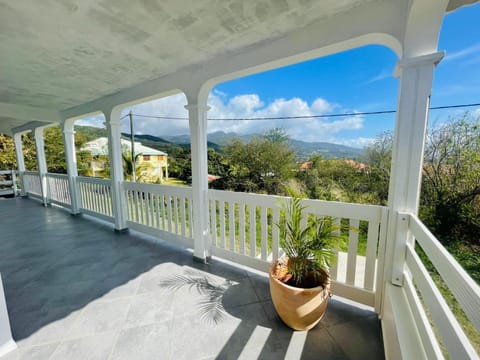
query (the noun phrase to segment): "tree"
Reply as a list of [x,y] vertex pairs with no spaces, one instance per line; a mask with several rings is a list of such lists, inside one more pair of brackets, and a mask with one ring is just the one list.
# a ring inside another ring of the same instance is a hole
[[0,169],[5,170],[16,169],[17,167],[13,140],[10,136],[0,133]]
[[44,132],[45,154],[47,166],[47,171],[53,173],[67,174],[67,172],[65,156],[65,152],[62,135],[60,127],[57,126],[53,127],[45,128]]
[[448,241],[459,239],[474,241],[479,244],[478,234],[480,233],[480,118],[472,119],[468,113],[459,119],[445,124],[430,131],[428,135],[423,171],[421,215],[426,224],[440,237]]
[[307,163],[308,167],[304,168],[299,171],[297,176],[303,183],[310,198],[332,201],[339,201],[376,204],[380,202],[375,189],[370,178],[370,170],[361,164],[352,160],[338,159],[325,159],[320,155],[312,155]]
[[380,204],[386,204],[388,197],[388,192],[390,177],[393,142],[393,133],[390,131],[386,131],[377,136],[374,142],[370,145],[366,147],[363,160],[369,167],[369,180],[373,191],[377,194]]
[[285,184],[293,175],[293,169],[295,168],[294,157],[294,152],[288,144],[288,137],[284,131],[280,129],[273,129],[266,132],[263,137],[253,137],[249,142],[245,143],[238,139],[234,139],[223,148],[225,159],[230,163],[229,174],[229,178],[226,184],[230,190],[252,192],[265,192],[271,194],[280,194],[285,193]]
[[[152,167],[149,163],[143,162],[139,162],[139,158],[142,154],[140,153],[135,155],[135,173],[137,182],[148,182],[148,173],[151,173]],[[133,181],[133,168],[132,153],[128,148],[127,151],[122,151],[123,169],[124,177],[126,181]]]
[[[452,241],[463,240],[473,244],[479,244],[478,233],[480,233],[480,120],[466,113],[457,119],[451,119],[442,126],[431,128],[427,134],[423,171],[419,213],[420,218],[439,239],[444,243]],[[372,184],[376,185],[379,196],[386,200],[388,193],[388,183],[390,176],[391,151],[393,142],[393,137],[391,133],[382,133],[366,151],[366,160],[371,167]]]

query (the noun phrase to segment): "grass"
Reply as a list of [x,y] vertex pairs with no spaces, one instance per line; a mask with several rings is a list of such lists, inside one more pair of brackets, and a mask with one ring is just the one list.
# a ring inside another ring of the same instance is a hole
[[[443,297],[446,302],[472,344],[478,354],[480,354],[480,334],[468,318],[458,302],[442,278],[421,247],[417,245],[416,248],[417,253],[422,261]],[[470,275],[479,284],[480,276],[480,246],[471,246],[459,243],[449,244],[447,249]],[[440,341],[444,355],[448,355],[442,341]],[[435,324],[431,321],[431,322],[435,330]]]
[[160,185],[178,186],[182,187],[186,187],[188,186],[184,181],[174,178],[169,178],[168,180],[164,180],[164,182]]

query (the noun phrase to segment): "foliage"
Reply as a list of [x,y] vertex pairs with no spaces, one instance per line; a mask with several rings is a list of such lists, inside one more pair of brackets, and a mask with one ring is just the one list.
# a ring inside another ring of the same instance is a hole
[[169,165],[169,175],[175,178],[177,178],[187,183],[191,183],[192,179],[191,160],[191,153],[189,147],[185,147],[175,146],[177,147],[172,147],[168,153],[169,155],[168,159]]
[[305,206],[303,206],[301,198],[294,196],[284,205],[285,215],[285,223],[278,225],[283,233],[281,237],[281,245],[285,252],[288,259],[288,272],[292,277],[291,281],[293,286],[302,287],[311,287],[311,284],[320,285],[324,287],[328,281],[328,268],[334,259],[334,255],[333,251],[325,248],[326,242],[331,239],[338,237],[334,232],[340,228],[334,224],[332,218],[328,217],[321,218],[312,216],[308,219],[307,224],[303,224]]
[[[135,176],[137,182],[148,182],[148,173],[151,172],[152,168],[151,164],[144,162],[139,162],[138,158],[139,159],[142,154],[140,153],[135,155]],[[129,151],[122,151],[123,169],[124,176],[125,180],[129,181],[133,181],[133,166],[132,153]]]
[[445,124],[429,132],[427,142],[423,172],[421,218],[436,235],[445,241],[466,240],[480,245],[478,237],[480,230],[480,120],[468,121],[468,113],[461,118]]
[[[452,242],[463,241],[473,244],[479,245],[480,218],[480,122],[478,118],[473,118],[468,112],[458,119],[452,119],[441,126],[431,128],[428,132],[425,152],[419,213],[419,217],[440,240],[445,244]],[[381,201],[387,200],[393,139],[392,133],[382,133],[366,151],[366,160],[371,168],[372,183],[378,190],[378,196]]]
[[352,160],[334,159],[325,159],[319,155],[314,155],[309,159],[307,168],[302,169],[298,172],[297,177],[305,187],[305,191],[310,198],[332,201],[339,201],[360,203],[379,204],[384,203],[384,199],[380,197],[378,189],[379,184],[375,180],[375,175],[370,168],[365,167],[365,165]]
[[16,169],[16,161],[14,145],[13,139],[9,136],[5,134],[0,133],[0,169],[3,170]]
[[369,167],[369,180],[372,189],[376,194],[379,204],[386,204],[388,198],[392,153],[394,135],[391,131],[386,131],[377,136],[374,142],[365,148],[363,160]]
[[294,156],[294,152],[288,144],[288,137],[284,131],[280,129],[272,129],[266,133],[262,138],[254,137],[246,144],[239,139],[232,140],[223,150],[226,161],[231,165],[224,168],[228,175],[228,181],[222,183],[228,190],[274,194],[280,194],[285,193],[285,184],[293,175],[292,169],[295,169]]

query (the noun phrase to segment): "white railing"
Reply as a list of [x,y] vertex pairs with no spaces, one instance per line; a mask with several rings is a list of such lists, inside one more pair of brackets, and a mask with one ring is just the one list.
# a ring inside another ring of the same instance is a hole
[[[312,214],[318,216],[330,216],[343,223],[342,237],[348,241],[348,250],[338,253],[337,265],[331,269],[331,275],[334,280],[334,293],[374,307],[379,311],[381,300],[381,291],[375,291],[376,285],[383,283],[383,271],[376,271],[377,267],[383,269],[386,224],[388,211],[386,207],[313,200],[304,200],[302,204],[306,205],[305,215]],[[278,226],[282,205],[288,198],[276,196],[209,190],[210,210],[210,229],[213,254],[267,272],[271,261],[279,256],[279,240],[280,232]],[[364,257],[359,255],[359,233],[360,225],[366,229],[366,239],[362,240],[362,245],[366,241]]]
[[46,175],[48,188],[49,202],[62,206],[67,207],[71,205],[70,191],[69,189],[68,176],[64,174],[47,173]]
[[[429,319],[431,319],[451,359],[478,359],[478,355],[468,339],[425,266],[412,244],[407,244],[404,277],[404,290],[423,345],[428,358],[443,359],[442,351]],[[480,288],[426,227],[415,215],[403,213],[398,216],[404,221],[408,221],[408,228],[415,241],[422,249],[475,328],[480,332]]]
[[22,185],[24,188],[27,195],[38,198],[42,199],[42,191],[41,180],[40,176],[38,172],[33,172],[25,171],[22,175]]
[[0,195],[12,195],[16,196],[18,193],[18,181],[17,172],[14,170],[0,170]]
[[112,221],[113,219],[112,201],[111,180],[105,179],[86,177],[76,177],[76,186],[78,186],[81,200],[80,210],[87,214],[101,218],[108,221]]
[[127,227],[153,235],[158,235],[163,239],[182,243],[189,246],[193,246],[193,225],[192,189],[188,187],[179,187],[141,183],[123,182],[123,188],[127,204]]

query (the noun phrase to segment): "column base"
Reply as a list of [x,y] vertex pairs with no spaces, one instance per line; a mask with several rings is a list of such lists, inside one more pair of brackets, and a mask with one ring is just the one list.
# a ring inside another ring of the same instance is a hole
[[212,256],[207,256],[204,258],[199,257],[195,256],[193,256],[193,261],[199,263],[207,264],[211,262],[212,258]]

